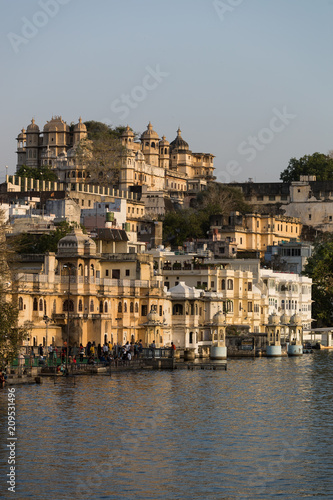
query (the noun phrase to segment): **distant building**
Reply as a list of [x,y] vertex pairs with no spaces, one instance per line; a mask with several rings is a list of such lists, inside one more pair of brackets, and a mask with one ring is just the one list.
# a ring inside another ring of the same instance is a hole
[[272,269],[282,270],[286,272],[290,272],[299,274],[303,271],[309,257],[311,257],[314,246],[309,243],[290,240],[292,241],[281,241],[276,245],[272,245],[268,246],[264,257],[267,262],[272,262]]

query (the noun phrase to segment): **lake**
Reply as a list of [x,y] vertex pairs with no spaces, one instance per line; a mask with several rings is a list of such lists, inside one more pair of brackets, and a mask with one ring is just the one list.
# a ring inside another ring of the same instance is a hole
[[158,499],[268,499],[333,498],[333,353],[317,351],[312,354],[297,358],[228,360],[228,371],[186,370],[120,373],[110,376],[84,376],[72,378],[43,379],[42,385],[16,386],[16,409],[17,429],[16,456],[17,462],[16,493],[7,492],[6,476],[8,472],[7,425],[7,388],[0,390],[1,498],[30,499]]

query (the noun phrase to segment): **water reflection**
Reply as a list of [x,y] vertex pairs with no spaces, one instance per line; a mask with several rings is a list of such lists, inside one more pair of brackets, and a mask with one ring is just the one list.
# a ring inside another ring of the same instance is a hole
[[[318,353],[300,358],[229,360],[228,371],[187,371],[116,374],[111,377],[77,377],[75,387],[71,380],[46,381],[40,386],[17,388],[18,428],[19,498],[48,499],[86,498],[91,499],[210,499],[327,498],[333,495],[331,472],[333,462],[332,437],[332,367],[333,353]],[[6,390],[0,393],[1,443],[7,438],[5,416]],[[2,446],[2,490],[6,499],[4,480],[6,452]]]

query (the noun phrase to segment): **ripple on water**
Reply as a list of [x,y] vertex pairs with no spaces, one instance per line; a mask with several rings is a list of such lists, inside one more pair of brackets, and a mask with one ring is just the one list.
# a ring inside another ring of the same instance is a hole
[[[229,360],[227,372],[184,371],[123,374],[116,374],[111,377],[77,377],[75,386],[66,379],[57,380],[56,385],[46,379],[42,385],[17,388],[18,484],[19,498],[50,499],[85,498],[126,499],[254,499],[333,498],[332,470],[333,466],[332,353],[317,353],[297,359]],[[0,393],[1,443],[6,439],[5,413],[6,390]],[[1,472],[6,471],[5,460],[1,460]]]

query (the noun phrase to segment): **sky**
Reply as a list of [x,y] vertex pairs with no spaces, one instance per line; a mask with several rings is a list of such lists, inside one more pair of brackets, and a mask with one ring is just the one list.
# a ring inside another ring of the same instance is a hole
[[165,135],[170,142],[176,137],[178,126],[193,152],[214,153],[217,180],[223,182],[244,182],[250,178],[257,182],[276,182],[292,157],[299,157],[316,152],[326,153],[333,148],[333,123],[332,102],[333,70],[332,60],[333,36],[333,0],[14,0],[0,0],[0,59],[1,65],[0,92],[0,181],[16,170],[16,138],[21,129],[27,127],[33,116],[40,128],[55,115],[61,115],[67,123],[90,120],[102,121],[112,126],[129,124],[137,133],[142,133],[150,120],[159,136]]

